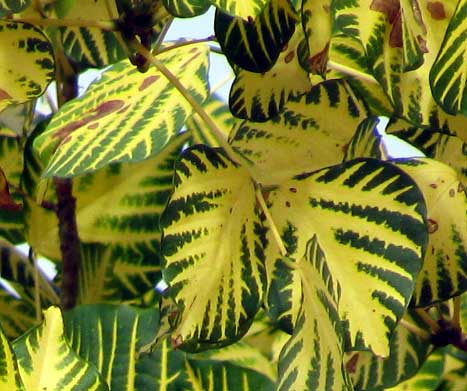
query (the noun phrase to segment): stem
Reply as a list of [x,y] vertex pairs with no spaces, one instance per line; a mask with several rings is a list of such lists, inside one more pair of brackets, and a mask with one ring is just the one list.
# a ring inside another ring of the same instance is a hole
[[96,21],[84,19],[71,19],[63,18],[65,19],[48,18],[44,19],[35,17],[22,17],[18,18],[14,18],[13,21],[18,22],[31,24],[36,26],[51,27],[76,27],[97,28],[106,31],[116,31],[116,27],[114,22],[108,20]]
[[370,75],[363,72],[358,71],[353,68],[337,63],[333,61],[328,61],[328,69],[334,70],[340,72],[344,74],[364,81],[375,84],[379,84],[378,83],[375,78]]
[[206,124],[215,136],[217,140],[226,152],[229,157],[235,162],[245,167],[249,171],[251,176],[254,178],[254,173],[251,171],[250,164],[247,159],[235,152],[224,136],[223,132],[219,129],[215,123],[193,96],[183,85],[170,71],[164,64],[155,57],[143,46],[139,42],[135,42],[135,45],[139,52],[149,61],[167,78],[189,103],[195,112]]
[[30,248],[28,255],[29,260],[33,263],[34,267],[34,276],[33,274],[34,282],[34,302],[35,304],[36,320],[39,324],[42,320],[41,306],[40,291],[39,267],[37,261],[37,257],[36,257],[32,248]]
[[421,308],[419,308],[415,309],[416,312],[431,329],[433,333],[439,332],[440,331],[440,327],[432,317],[427,313],[425,309]]
[[160,49],[155,51],[157,55],[158,54],[159,54],[170,51],[170,50],[177,49],[182,47],[200,43],[204,43],[211,42],[215,40],[215,37],[211,36],[207,36],[209,37],[204,38],[189,40],[182,40],[176,41],[172,44],[168,46],[163,47]]
[[453,303],[452,320],[453,325],[458,328],[461,329],[460,319],[461,299],[460,294],[459,296],[455,296],[453,299]]
[[430,334],[421,328],[403,319],[402,318],[399,322],[402,327],[406,328],[406,329],[419,337],[424,340],[430,340],[431,337]]
[[260,188],[257,186],[256,192],[256,196],[257,200],[261,207],[265,215],[267,221],[269,225],[274,238],[278,246],[282,256],[284,257],[287,255],[287,251],[278,231],[278,230],[272,217],[267,206]]
[[76,200],[73,196],[72,191],[72,180],[68,178],[54,178],[55,187],[58,200],[57,207],[57,215],[59,222],[59,229],[60,245],[63,261],[62,279],[61,300],[61,305],[64,310],[73,308],[77,302],[79,287],[79,281],[78,277],[80,272],[81,262],[80,240],[79,238],[75,214],[76,208]]

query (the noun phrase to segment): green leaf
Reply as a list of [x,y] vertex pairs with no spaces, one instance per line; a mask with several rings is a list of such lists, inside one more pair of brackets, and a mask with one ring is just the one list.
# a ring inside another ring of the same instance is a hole
[[260,14],[263,9],[268,3],[269,0],[244,0],[240,1],[236,0],[209,0],[216,8],[225,12],[231,15],[240,17],[246,20],[253,19]]
[[266,72],[272,68],[284,46],[294,33],[297,17],[290,0],[270,0],[258,16],[252,21],[246,21],[239,16],[232,16],[217,9],[215,17],[214,27],[216,36],[224,54],[230,62],[250,72]]
[[[192,110],[190,105],[176,88],[156,70],[141,74],[126,60],[112,66],[87,92],[83,97],[73,100],[62,106],[60,110],[52,119],[46,131],[35,140],[34,144],[44,162],[50,159],[44,177],[58,176],[67,177],[94,171],[111,163],[140,161],[159,153],[182,127]],[[189,45],[162,53],[158,57],[200,103],[206,99],[208,92],[206,77],[208,56],[206,45]]]
[[0,328],[0,358],[1,356],[0,365],[0,387],[2,390],[15,391],[25,391],[24,387],[21,380],[15,355],[9,342],[1,327]]
[[[402,317],[414,287],[415,279],[421,267],[422,255],[427,245],[427,234],[424,219],[426,211],[422,195],[412,180],[394,165],[371,159],[358,159],[312,173],[301,174],[283,183],[269,194],[270,212],[291,259],[298,260],[304,252],[307,241],[312,235],[316,235],[329,267],[333,280],[341,286],[342,292],[339,308],[339,315],[346,324],[347,332],[346,341],[348,348],[369,349],[381,356],[389,355],[388,340],[398,321]],[[268,264],[281,257],[273,238],[269,234],[266,255]],[[363,312],[355,311],[355,302],[367,310]]]
[[282,50],[276,62],[271,69],[263,73],[250,72],[246,70],[238,68],[235,80],[231,88],[229,98],[229,105],[232,112],[236,117],[261,122],[266,121],[280,112],[291,96],[295,96],[307,92],[311,89],[311,84],[307,73],[300,64],[299,52],[301,44],[304,38],[302,28],[297,28],[294,34],[284,50]]
[[315,234],[308,243],[304,257],[294,262],[293,269],[298,275],[301,283],[302,299],[297,321],[292,336],[282,350],[279,360],[279,377],[277,390],[282,391],[294,390],[301,391],[314,390],[318,391],[331,390],[351,390],[352,386],[343,366],[343,352],[344,334],[338,312],[338,306],[340,298],[340,288],[333,279],[324,254],[320,247]]
[[94,364],[98,371],[107,382],[112,391],[124,391],[132,389],[143,390],[154,389],[145,378],[153,375],[145,369],[137,367],[139,351],[153,340],[159,324],[159,313],[154,309],[140,309],[121,305],[117,306],[100,304],[102,305],[82,305],[66,313],[64,318],[66,334],[70,341],[71,345],[84,360]]
[[458,391],[466,389],[467,385],[467,380],[466,371],[465,367],[463,368],[451,371],[444,375],[441,383],[435,391]]
[[[399,383],[415,375],[420,369],[426,358],[431,352],[430,340],[422,338],[411,332],[400,321],[390,338],[389,345],[390,355],[385,358],[379,357],[368,351],[354,351],[346,353],[346,368],[352,380],[355,391],[382,391]],[[423,329],[427,325],[417,315],[414,311],[407,311],[402,321]]]
[[7,14],[13,13],[17,13],[21,11],[27,7],[31,2],[31,0],[1,0],[0,3],[0,16],[9,15]]
[[362,102],[357,99],[346,82],[341,80],[330,80],[313,87],[309,93],[289,100],[281,113],[266,123],[257,123],[246,121],[233,130],[229,138],[231,145],[255,164],[252,169],[255,175],[255,179],[264,185],[274,185],[305,171],[312,171],[327,166],[339,163],[343,160],[346,148],[361,121],[366,117],[366,111]]
[[[225,136],[226,140],[232,128],[239,121],[233,117],[224,99],[214,93],[203,103],[203,108]],[[212,147],[220,147],[217,137],[201,118],[197,114],[193,114],[187,121],[185,125],[187,130],[191,132],[191,145],[202,144]]]
[[[48,85],[54,79],[54,57],[51,43],[43,33],[37,28],[29,24],[10,21],[0,20],[0,52],[5,54],[2,58],[0,69],[0,111],[10,104],[17,104],[25,102],[34,98],[42,94]],[[10,61],[13,57],[16,61]]]
[[467,290],[467,198],[463,187],[459,180],[455,171],[442,163],[429,159],[413,159],[411,160],[394,161],[397,166],[406,172],[417,184],[424,196],[427,208],[427,223],[429,235],[429,239],[422,269],[419,275],[413,297],[413,304],[419,306],[426,306],[434,302],[446,300]]
[[36,390],[65,391],[70,390],[77,391],[108,390],[107,385],[93,366],[79,357],[71,347],[64,335],[62,315],[57,307],[50,307],[44,314],[44,321],[39,327],[32,329],[14,342],[13,348],[17,357],[20,374],[26,390]]
[[431,354],[415,376],[410,379],[391,388],[386,389],[386,391],[434,391],[441,382],[445,363],[445,352],[442,350],[438,350]]
[[355,134],[347,148],[344,160],[349,160],[361,157],[371,157],[383,160],[382,147],[382,138],[377,128],[380,121],[379,117],[375,117],[371,116],[362,121],[359,125]]
[[467,56],[467,0],[459,0],[455,11],[450,21],[442,44],[437,58],[430,71],[430,82],[435,100],[445,111],[451,114],[455,114],[459,113],[467,115],[467,72],[465,64],[465,59]]
[[170,287],[168,292],[175,300],[180,314],[173,335],[174,344],[188,350],[192,350],[228,344],[240,338],[248,329],[260,305],[265,282],[263,249],[265,232],[255,198],[255,187],[246,169],[238,166],[220,151],[199,145],[186,150],[176,167],[175,190],[162,218],[163,235],[162,250],[164,258],[163,277]]
[[210,2],[207,0],[163,0],[163,4],[169,13],[177,17],[186,18],[192,17],[204,14],[208,10],[210,6]]

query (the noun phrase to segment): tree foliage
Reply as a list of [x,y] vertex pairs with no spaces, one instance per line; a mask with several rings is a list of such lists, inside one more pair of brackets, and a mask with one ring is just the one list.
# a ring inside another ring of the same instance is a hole
[[[338,0],[88,0],[0,1],[0,276],[0,390],[197,390],[365,391],[466,389],[467,366],[467,0]],[[165,36],[174,17],[190,18],[204,13],[215,6],[214,36],[168,42]],[[208,84],[210,55],[225,55],[235,75],[227,105]],[[387,134],[420,149],[422,157],[398,158],[387,148]],[[79,95],[79,78],[88,68],[101,68],[101,77]],[[37,261],[40,255],[48,258],[59,272],[54,277],[45,274]],[[24,241],[31,247],[27,257],[16,248]]]

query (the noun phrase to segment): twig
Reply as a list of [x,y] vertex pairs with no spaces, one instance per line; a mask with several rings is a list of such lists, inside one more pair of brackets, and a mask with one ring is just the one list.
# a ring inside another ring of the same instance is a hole
[[436,333],[440,331],[440,327],[436,321],[427,313],[425,309],[421,308],[419,308],[415,309],[416,312],[431,329],[433,333]]
[[403,319],[402,318],[399,322],[400,325],[419,337],[424,340],[430,340],[431,338],[431,334],[419,327]]

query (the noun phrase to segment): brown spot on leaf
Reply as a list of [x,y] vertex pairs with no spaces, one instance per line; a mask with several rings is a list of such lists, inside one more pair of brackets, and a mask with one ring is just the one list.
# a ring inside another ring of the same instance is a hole
[[287,208],[290,208],[291,204],[289,201],[286,201],[285,204]]
[[431,188],[436,189],[437,188],[437,184],[433,183],[429,185]]
[[349,360],[346,364],[346,368],[349,373],[355,373],[357,368],[357,365],[359,357],[359,353],[355,353]]
[[5,90],[1,89],[0,90],[0,101],[10,99],[12,98]]
[[93,122],[95,123],[90,123],[92,124],[88,125],[88,129],[95,129],[97,128],[99,124],[98,122]]
[[428,231],[431,234],[437,231],[439,227],[438,228],[438,224],[435,220],[431,219],[428,219],[427,223]]
[[289,188],[289,191],[293,193],[297,193],[297,189],[295,188]]
[[433,1],[435,2],[428,2],[427,4],[427,8],[431,15],[433,19],[438,20],[442,20],[446,18],[447,17],[445,9],[443,3],[438,1]]
[[294,59],[295,55],[294,51],[293,50],[288,53],[287,54],[284,58],[285,63],[289,63]]
[[122,100],[110,100],[103,103],[98,106],[82,119],[75,121],[73,121],[62,128],[55,133],[54,137],[61,139],[65,139],[68,135],[77,129],[83,127],[93,121],[97,120],[106,116],[112,113],[121,109],[125,102]]
[[139,88],[139,91],[143,91],[159,79],[159,76],[157,75],[152,75],[147,77],[146,77],[142,83]]
[[13,211],[21,210],[22,206],[16,203],[10,194],[7,179],[5,175],[0,168],[0,210],[4,210]]
[[326,73],[327,67],[328,58],[329,46],[329,42],[324,49],[320,52],[310,58],[309,61],[311,72],[314,74],[324,75]]
[[456,193],[455,189],[450,189],[449,191],[449,195],[450,197],[454,197]]
[[370,9],[376,11],[384,13],[387,17],[389,22],[392,26],[392,27],[389,39],[390,45],[393,47],[397,47],[402,48],[403,46],[402,28],[401,11],[400,4],[399,0],[373,0]]
[[462,183],[459,183],[458,188],[457,192],[458,191],[460,193],[465,191],[465,189]]

